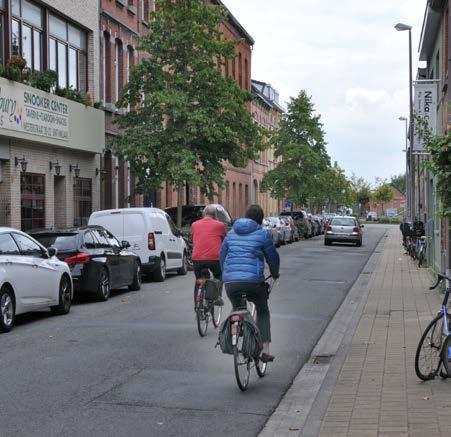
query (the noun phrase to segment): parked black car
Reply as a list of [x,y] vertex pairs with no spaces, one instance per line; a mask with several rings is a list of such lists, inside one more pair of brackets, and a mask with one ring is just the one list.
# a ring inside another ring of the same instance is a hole
[[87,226],[78,228],[47,230],[31,232],[30,235],[47,248],[54,247],[58,249],[57,257],[69,265],[75,290],[93,292],[98,300],[105,301],[109,298],[111,289],[116,289],[127,286],[132,291],[138,291],[141,287],[141,267],[139,257],[129,250],[130,244],[126,241],[119,242],[111,233],[101,226]]

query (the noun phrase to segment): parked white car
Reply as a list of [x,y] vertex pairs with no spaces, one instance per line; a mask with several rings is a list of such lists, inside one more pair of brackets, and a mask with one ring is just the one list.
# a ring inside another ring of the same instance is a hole
[[188,272],[188,264],[186,243],[181,234],[167,213],[157,208],[126,208],[124,209],[105,210],[92,213],[89,219],[89,225],[98,225],[102,226],[116,236],[120,241],[125,240],[131,244],[130,249],[140,257],[143,274],[152,274],[155,281],[164,281],[167,271],[175,271],[182,276]]
[[10,228],[0,227],[0,332],[8,332],[13,327],[16,315],[27,312],[48,308],[55,314],[67,314],[70,310],[73,294],[72,281],[68,265],[60,260],[55,256],[57,252],[54,248],[46,249],[35,240],[23,232]]

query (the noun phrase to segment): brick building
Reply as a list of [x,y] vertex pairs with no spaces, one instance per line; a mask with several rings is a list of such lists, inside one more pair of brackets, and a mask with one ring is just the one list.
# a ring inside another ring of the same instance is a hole
[[[284,112],[283,108],[279,105],[279,96],[276,90],[270,85],[261,81],[252,80],[252,92],[254,99],[251,104],[251,109],[253,116],[255,122],[269,131],[273,131],[278,129],[281,116]],[[261,183],[265,173],[275,168],[276,164],[276,160],[274,156],[274,146],[269,146],[266,150],[262,151],[258,159],[252,162],[252,179],[251,202],[261,204],[266,216],[278,215],[282,207],[281,201],[270,196],[269,192],[261,192]]]
[[[141,61],[141,55],[137,49],[137,37],[147,34],[149,13],[154,10],[155,5],[154,0],[100,0],[99,23],[100,35],[100,60],[99,64],[100,82],[100,93],[101,99],[104,103],[105,117],[105,133],[107,146],[110,138],[121,133],[113,122],[116,115],[121,114],[115,105],[123,88],[128,80],[130,68]],[[133,196],[134,186],[134,179],[129,170],[129,166],[125,163],[121,162],[107,150],[103,156],[101,180],[101,208],[106,209],[133,206],[141,206],[145,199],[141,196]],[[149,201],[155,205],[158,203],[156,193],[149,193]]]
[[[56,226],[71,226],[85,223],[92,210],[99,207],[99,176],[100,154],[104,146],[104,137],[102,127],[104,120],[103,112],[93,108],[26,85],[21,80],[15,81],[0,78],[0,91],[2,99],[8,106],[2,105],[0,136],[0,224],[27,230],[37,228]],[[0,62],[5,65],[12,56],[23,57],[32,73],[47,70],[56,70],[59,87],[76,89],[84,93],[89,93],[93,101],[99,99],[99,86],[97,65],[99,60],[98,29],[98,3],[87,0],[48,0],[37,2],[30,0],[0,0],[1,39]]]
[[393,196],[392,200],[384,203],[373,201],[368,202],[365,206],[368,211],[373,211],[377,212],[378,216],[381,217],[387,215],[387,212],[397,213],[398,215],[403,216],[405,211],[406,203],[406,198],[405,194],[400,191],[396,186],[390,185],[392,190]]

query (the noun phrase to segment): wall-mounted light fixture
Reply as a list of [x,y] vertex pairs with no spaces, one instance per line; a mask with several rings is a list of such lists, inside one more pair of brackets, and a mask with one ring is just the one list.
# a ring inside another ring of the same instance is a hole
[[55,161],[57,162],[49,162],[49,167],[51,172],[54,167],[55,171],[56,176],[59,176],[61,172],[61,164],[60,166],[59,161]]
[[73,170],[75,178],[78,178],[80,174],[80,169],[78,165],[79,164],[74,165],[70,164],[69,167],[69,171],[71,174]]
[[21,169],[21,170],[24,174],[26,172],[28,163],[25,158],[24,155],[22,159],[15,157],[15,167],[17,167],[20,163]]

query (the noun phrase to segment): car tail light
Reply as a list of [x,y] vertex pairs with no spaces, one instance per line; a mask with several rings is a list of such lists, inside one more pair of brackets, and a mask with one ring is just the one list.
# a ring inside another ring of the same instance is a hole
[[326,228],[326,231],[332,231],[332,227],[328,225]]
[[148,249],[154,251],[152,250],[156,250],[155,243],[155,238],[154,233],[148,233]]
[[91,256],[85,253],[77,253],[76,255],[69,257],[64,260],[69,266],[73,265],[82,264],[86,264],[90,262],[91,260]]
[[354,227],[353,230],[353,232],[359,233],[359,228],[358,227]]

